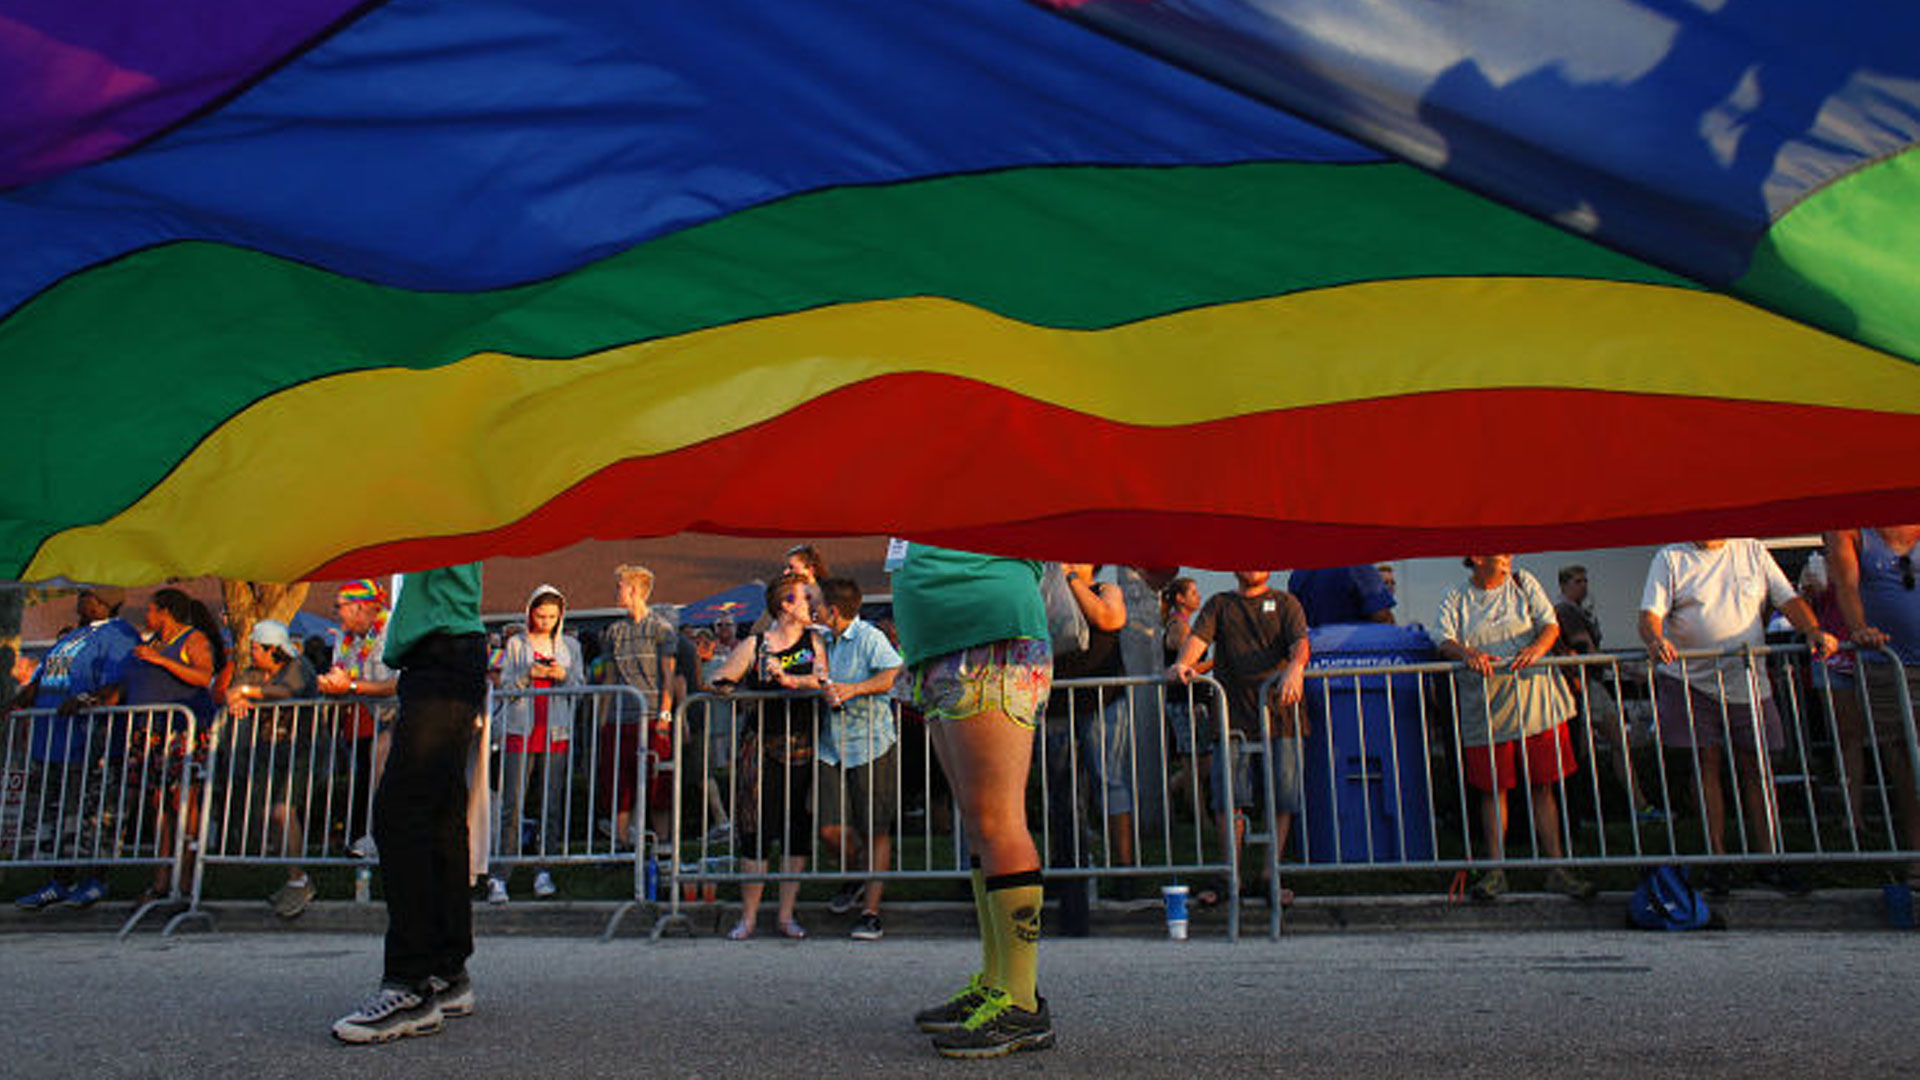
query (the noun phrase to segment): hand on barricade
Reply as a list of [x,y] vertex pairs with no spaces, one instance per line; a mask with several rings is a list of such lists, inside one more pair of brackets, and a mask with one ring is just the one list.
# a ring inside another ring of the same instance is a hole
[[1508,665],[1509,670],[1517,672],[1530,666],[1541,658],[1548,650],[1549,646],[1535,642],[1521,649],[1511,660]]
[[332,695],[342,694],[348,692],[353,677],[342,667],[335,667],[330,670],[318,676],[317,681],[318,688],[322,693]]
[[229,713],[236,718],[245,718],[251,710],[253,702],[245,687],[234,687],[227,693],[226,702]]
[[1812,657],[1817,660],[1825,659],[1838,651],[1839,643],[1837,637],[1823,629],[1816,628],[1810,632],[1806,636]]
[[1854,645],[1862,649],[1876,649],[1885,647],[1891,639],[1885,632],[1876,627],[1868,625],[1852,631],[1849,636]]
[[1289,708],[1299,704],[1304,698],[1304,670],[1290,666],[1283,674],[1278,686],[1278,694],[1280,705],[1284,708]]
[[1176,662],[1167,669],[1166,678],[1170,681],[1175,681],[1185,684],[1190,684],[1196,673],[1195,669],[1190,665]]
[[1492,677],[1495,673],[1495,663],[1492,655],[1481,650],[1468,647],[1462,660],[1467,667],[1486,677]]
[[1658,664],[1672,664],[1678,659],[1678,653],[1670,641],[1662,635],[1647,642],[1647,649],[1650,660]]

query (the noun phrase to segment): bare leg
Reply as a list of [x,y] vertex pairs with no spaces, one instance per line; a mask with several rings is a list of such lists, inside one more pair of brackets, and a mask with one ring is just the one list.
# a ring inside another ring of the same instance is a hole
[[[283,851],[304,852],[304,832],[300,817],[290,806],[283,802],[272,807],[270,814],[273,827],[279,831],[283,839]],[[307,879],[304,868],[297,865],[287,867],[287,878],[291,883]]]
[[1845,771],[1846,795],[1856,829],[1866,825],[1864,814],[1864,791],[1866,784],[1865,724],[1859,704],[1852,691],[1837,688],[1831,697],[1838,734],[1841,761]]
[[1506,829],[1506,793],[1502,791],[1482,793],[1480,803],[1485,858],[1497,860],[1504,857],[1504,845]]
[[[880,832],[873,836],[867,848],[868,854],[867,867],[870,874],[884,871],[890,866],[892,839],[890,833]],[[875,878],[868,881],[862,913],[879,914],[885,882]]]
[[1775,851],[1774,832],[1765,763],[1751,751],[1736,750],[1734,756],[1735,768],[1747,826],[1747,840],[1751,851],[1770,854]]
[[996,711],[938,725],[947,737],[936,744],[955,797],[964,816],[969,840],[989,877],[1036,870],[1041,863],[1026,822],[1025,791],[1032,761],[1033,732]]
[[1132,831],[1133,816],[1130,812],[1108,815],[1109,831],[1112,841],[1112,852],[1113,860],[1116,865],[1130,866],[1135,865],[1135,858]]
[[[778,890],[778,917],[782,926],[794,920],[800,882],[790,880],[780,882]],[[781,869],[785,873],[799,873],[806,869],[806,856],[783,855]]]
[[1531,803],[1536,833],[1539,839],[1542,852],[1549,858],[1560,859],[1564,854],[1560,826],[1560,817],[1553,784],[1549,783],[1535,786],[1531,788]]
[[837,868],[845,872],[859,861],[864,849],[856,832],[846,827],[829,825],[821,828],[822,843],[835,858]]
[[1697,747],[1700,775],[1697,803],[1705,824],[1710,851],[1715,854],[1724,854],[1725,806],[1721,775],[1722,751],[1718,746]]
[[[764,893],[765,883],[757,880],[743,881],[741,887],[742,914],[740,920],[741,927],[750,934],[754,929],[761,900]],[[742,871],[749,875],[763,873],[767,870],[768,864],[765,860],[741,858],[740,863]]]

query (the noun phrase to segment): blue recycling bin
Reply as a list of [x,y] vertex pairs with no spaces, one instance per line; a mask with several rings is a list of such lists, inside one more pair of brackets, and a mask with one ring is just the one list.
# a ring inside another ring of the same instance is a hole
[[1429,773],[1422,712],[1421,675],[1364,675],[1368,669],[1434,661],[1438,656],[1424,627],[1377,624],[1331,624],[1310,631],[1310,672],[1341,674],[1306,679],[1306,701],[1313,732],[1303,745],[1303,809],[1294,826],[1302,860],[1314,863],[1394,862],[1429,859],[1434,854],[1429,822]]

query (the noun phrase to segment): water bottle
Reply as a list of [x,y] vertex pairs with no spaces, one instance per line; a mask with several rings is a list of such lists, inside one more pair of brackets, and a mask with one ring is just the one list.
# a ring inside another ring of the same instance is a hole
[[354,896],[356,903],[363,904],[370,903],[371,895],[371,880],[372,872],[371,867],[363,865],[356,869]]
[[643,899],[648,902],[656,902],[658,898],[659,882],[659,866],[658,859],[650,853],[644,865],[643,880]]

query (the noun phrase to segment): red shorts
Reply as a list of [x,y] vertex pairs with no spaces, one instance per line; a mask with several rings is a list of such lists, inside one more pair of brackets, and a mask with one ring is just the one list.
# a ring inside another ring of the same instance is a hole
[[644,779],[647,807],[654,810],[671,809],[673,796],[672,743],[669,732],[649,729],[639,724],[610,723],[603,726],[598,734],[599,784],[602,804],[617,812],[629,812],[634,809],[643,781],[641,774],[637,741],[644,733],[648,734],[650,751],[648,762],[650,775]]
[[[1530,736],[1521,741],[1507,741],[1490,746],[1462,747],[1465,780],[1469,786],[1482,792],[1507,791],[1517,786],[1522,774],[1518,767],[1516,750],[1523,745],[1526,756],[1526,778],[1533,787],[1555,782],[1573,774],[1577,768],[1569,726],[1561,724],[1551,730]],[[1497,778],[1498,788],[1493,787]]]

